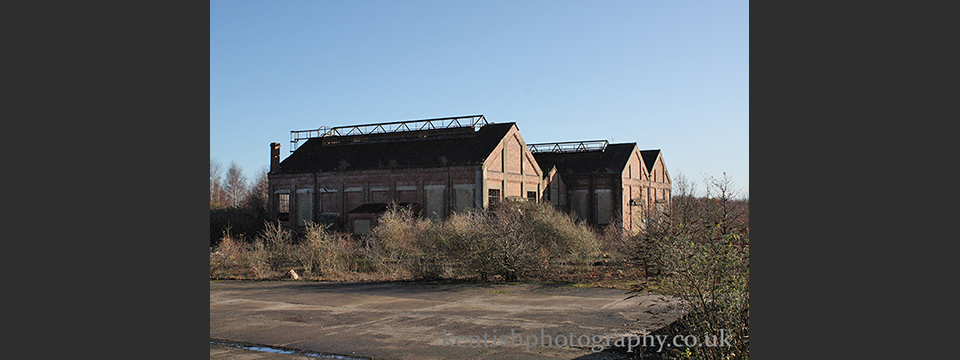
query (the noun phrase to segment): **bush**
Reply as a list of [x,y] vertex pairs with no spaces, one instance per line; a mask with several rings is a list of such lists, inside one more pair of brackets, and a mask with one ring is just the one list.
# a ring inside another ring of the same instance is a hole
[[374,241],[384,258],[384,263],[396,266],[393,271],[401,271],[419,279],[432,279],[456,276],[477,277],[485,281],[497,276],[509,281],[536,277],[544,271],[564,262],[579,261],[598,253],[599,239],[586,225],[575,223],[570,217],[555,210],[552,206],[521,201],[508,201],[493,207],[487,212],[472,212],[451,215],[444,222],[434,222],[420,218],[408,209],[392,207],[380,218],[378,226],[373,229]]
[[682,193],[674,199],[670,215],[648,219],[647,226],[641,235],[636,237],[638,258],[642,266],[653,268],[662,278],[660,292],[679,298],[682,315],[672,328],[681,333],[671,335],[694,335],[703,340],[706,336],[719,336],[721,329],[731,345],[718,347],[696,347],[672,350],[671,357],[678,358],[717,359],[745,359],[749,357],[749,231],[747,202],[733,199],[729,182],[713,181],[707,191],[716,190],[715,196],[710,198],[697,198]]
[[666,278],[662,291],[681,299],[681,308],[685,315],[680,321],[687,334],[694,334],[701,338],[705,335],[719,335],[722,328],[729,339],[731,347],[706,347],[691,349],[696,358],[709,359],[734,359],[747,358],[749,354],[749,235],[724,234],[715,239],[699,240],[684,236],[667,236],[657,240],[657,252],[660,256],[659,262]]
[[292,244],[292,235],[290,231],[283,228],[279,223],[265,223],[264,229],[256,240],[255,245],[256,251],[261,252],[262,259],[272,270],[277,270],[292,260],[290,255],[293,253],[290,248]]
[[305,272],[313,273],[319,275],[324,271],[334,267],[332,260],[333,254],[332,244],[334,240],[332,234],[328,233],[323,225],[315,224],[308,224],[294,254],[298,261],[303,267]]
[[346,234],[327,231],[329,225],[315,224],[308,224],[302,237],[294,250],[293,255],[305,271],[313,274],[334,277],[343,275],[348,272],[362,272],[377,271],[376,266],[367,259],[367,254],[356,246],[352,238]]
[[219,277],[236,271],[244,266],[243,251],[243,243],[233,238],[228,228],[226,229],[217,245],[216,250],[211,252],[210,257],[210,277]]
[[219,240],[215,251],[212,251],[210,255],[210,274],[211,278],[233,278],[238,277],[245,278],[249,277],[258,278],[263,278],[269,275],[269,269],[266,264],[262,242],[258,242],[254,244],[246,243],[239,240],[227,229],[224,233],[223,237]]
[[416,215],[410,207],[402,207],[392,204],[388,209],[378,220],[378,225],[371,230],[371,253],[375,254],[378,263],[385,271],[398,275],[408,274],[419,278],[416,270],[410,271],[417,268],[424,254],[422,248],[426,237],[425,233],[433,226],[432,222]]
[[329,231],[325,225],[309,224],[294,245],[292,233],[276,223],[263,223],[253,242],[246,244],[225,232],[216,254],[211,253],[211,277],[223,277],[229,274],[262,278],[275,275],[277,270],[291,266],[302,266],[304,273],[331,278],[355,277],[358,273],[377,273],[393,278],[433,279],[463,277],[477,278],[486,281],[497,278],[508,281],[537,278],[547,272],[571,265],[583,266],[588,258],[599,254],[599,239],[590,228],[548,205],[522,201],[506,201],[484,212],[453,214],[443,221],[433,221],[422,218],[410,208],[393,205],[379,218],[378,224],[367,237],[358,242],[350,235]]

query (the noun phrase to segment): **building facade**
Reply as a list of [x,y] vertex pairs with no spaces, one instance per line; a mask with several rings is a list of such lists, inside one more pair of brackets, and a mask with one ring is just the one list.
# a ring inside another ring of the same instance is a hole
[[539,164],[545,169],[543,202],[548,202],[563,210],[567,211],[590,224],[598,227],[609,226],[619,226],[626,230],[636,232],[643,228],[645,219],[660,213],[665,213],[669,207],[671,185],[668,172],[659,150],[639,150],[636,143],[609,144],[606,140],[534,144],[528,145]]
[[639,150],[636,143],[610,144],[604,140],[526,145],[515,123],[488,123],[483,115],[324,128],[291,132],[291,154],[281,162],[279,143],[271,143],[271,166],[268,174],[270,215],[289,228],[300,230],[308,223],[334,224],[341,231],[364,234],[376,226],[377,217],[392,203],[402,204],[431,219],[442,219],[453,213],[486,208],[495,202],[510,198],[549,203],[597,227],[618,226],[635,232],[641,229],[646,218],[669,209],[671,183],[660,150]]
[[387,203],[408,203],[428,218],[441,219],[452,213],[487,207],[491,203],[509,197],[522,197],[536,201],[541,195],[542,172],[523,140],[515,123],[491,124],[481,115],[467,117],[447,118],[317,129],[317,133],[294,140],[307,140],[282,162],[279,158],[279,143],[271,143],[271,167],[268,176],[270,199],[268,205],[271,215],[289,227],[299,230],[309,222],[335,223],[340,230],[363,234],[376,225],[376,215]]

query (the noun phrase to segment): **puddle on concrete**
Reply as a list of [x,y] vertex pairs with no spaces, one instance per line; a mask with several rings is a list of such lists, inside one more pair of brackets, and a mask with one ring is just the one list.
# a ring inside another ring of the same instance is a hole
[[271,353],[285,354],[311,357],[319,359],[355,360],[369,360],[368,358],[347,356],[335,354],[315,352],[303,350],[257,345],[251,345],[223,340],[215,340],[211,339],[209,344],[214,344],[255,351]]

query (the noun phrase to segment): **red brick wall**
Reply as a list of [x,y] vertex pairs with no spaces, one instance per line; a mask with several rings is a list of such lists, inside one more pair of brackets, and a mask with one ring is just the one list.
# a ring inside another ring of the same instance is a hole
[[[271,195],[278,190],[288,190],[295,194],[296,189],[314,189],[314,214],[329,213],[339,216],[341,220],[347,219],[347,213],[358,206],[366,203],[415,202],[425,206],[427,193],[425,186],[442,187],[440,194],[441,211],[445,214],[452,212],[456,207],[455,186],[472,185],[478,189],[481,184],[476,183],[477,173],[481,166],[461,166],[429,168],[350,171],[344,172],[330,172],[313,174],[269,175]],[[290,224],[301,224],[303,219],[298,219],[295,213],[291,212]],[[291,197],[291,209],[297,209],[296,198]],[[271,205],[272,215],[276,216],[275,205]]]

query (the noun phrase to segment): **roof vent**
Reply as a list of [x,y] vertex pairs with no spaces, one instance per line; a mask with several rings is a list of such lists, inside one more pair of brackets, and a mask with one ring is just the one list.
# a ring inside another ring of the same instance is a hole
[[334,127],[332,128],[323,126],[314,130],[299,130],[291,131],[291,153],[295,151],[300,141],[312,138],[381,134],[429,130],[467,128],[478,128],[488,124],[483,114],[477,115],[403,121]]
[[528,144],[527,146],[532,153],[543,153],[548,152],[561,153],[574,152],[597,151],[604,151],[608,144],[608,140],[589,140],[587,141],[559,142],[555,143],[548,143]]

